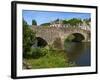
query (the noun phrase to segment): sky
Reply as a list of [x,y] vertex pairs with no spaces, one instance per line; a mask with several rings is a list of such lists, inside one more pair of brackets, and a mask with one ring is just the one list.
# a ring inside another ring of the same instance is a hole
[[47,11],[41,11],[27,10],[23,10],[22,15],[24,20],[30,25],[32,25],[32,20],[36,20],[37,21],[37,25],[38,25],[49,22],[53,21],[57,19],[63,19],[64,21],[64,19],[68,20],[66,19],[78,18],[82,19],[91,18],[91,14],[89,13],[82,13],[68,12],[61,12]]

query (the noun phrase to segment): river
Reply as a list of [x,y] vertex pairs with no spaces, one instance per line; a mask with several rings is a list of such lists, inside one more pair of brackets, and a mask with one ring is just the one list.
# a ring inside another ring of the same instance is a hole
[[91,50],[90,46],[90,42],[81,42],[83,43],[77,42],[66,42],[65,44],[65,48],[67,56],[69,59],[69,61],[73,62],[78,66],[90,66],[91,64],[91,52],[90,48]]

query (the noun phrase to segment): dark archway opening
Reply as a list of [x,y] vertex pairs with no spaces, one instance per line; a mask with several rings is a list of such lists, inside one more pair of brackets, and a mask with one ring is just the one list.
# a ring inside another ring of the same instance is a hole
[[76,37],[71,41],[76,42],[83,42],[81,41],[85,39],[83,35],[79,33],[74,33],[73,35]]
[[77,42],[81,42],[85,39],[84,35],[83,35],[79,33],[74,33],[70,35],[69,35],[65,41]]
[[47,43],[43,38],[39,37],[36,38],[37,43],[37,47],[44,47],[48,44]]

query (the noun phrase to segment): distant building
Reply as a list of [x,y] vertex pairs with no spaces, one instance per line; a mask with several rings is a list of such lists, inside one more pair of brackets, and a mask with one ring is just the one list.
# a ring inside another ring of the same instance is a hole
[[62,27],[63,26],[62,21],[63,20],[58,19],[56,20],[52,22],[51,21],[50,27]]
[[[63,27],[71,27],[71,25],[69,24],[63,24],[62,20],[63,22],[63,20],[58,19],[54,21],[51,21],[50,26],[51,27],[58,27],[56,28]],[[77,27],[81,28],[81,29],[90,31],[91,29],[90,25],[91,25],[90,21],[89,24],[85,24],[87,23],[85,21],[81,21],[84,23],[78,25]],[[75,27],[77,26],[72,26]]]
[[85,24],[87,23],[83,21],[83,24],[78,26],[80,27],[79,28],[90,31],[91,29],[90,25],[92,24],[89,22],[89,25]]

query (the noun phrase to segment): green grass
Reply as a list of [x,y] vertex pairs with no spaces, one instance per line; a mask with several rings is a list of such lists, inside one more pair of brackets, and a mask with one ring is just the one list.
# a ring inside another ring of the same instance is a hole
[[52,51],[48,50],[46,54],[46,55],[36,59],[30,58],[32,59],[24,59],[24,62],[29,65],[30,65],[32,69],[46,68],[53,68],[66,67],[74,66],[76,64],[70,63],[69,63],[68,59],[64,52],[62,51]]

